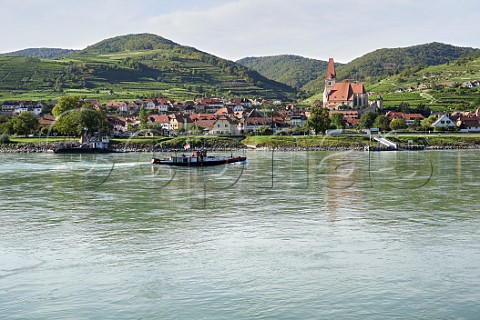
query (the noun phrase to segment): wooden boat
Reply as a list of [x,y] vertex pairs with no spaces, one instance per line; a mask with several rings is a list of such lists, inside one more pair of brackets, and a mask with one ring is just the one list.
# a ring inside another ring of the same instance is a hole
[[207,156],[206,150],[193,150],[190,156],[183,154],[179,156],[176,155],[161,159],[159,158],[152,158],[150,163],[155,164],[177,166],[196,167],[211,166],[234,163],[243,162],[248,159],[244,156],[231,157],[225,156]]

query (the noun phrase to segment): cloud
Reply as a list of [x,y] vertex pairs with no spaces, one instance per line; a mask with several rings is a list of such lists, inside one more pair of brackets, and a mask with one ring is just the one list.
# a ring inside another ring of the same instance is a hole
[[0,29],[1,46],[0,53],[30,47],[46,46],[70,48],[82,48],[106,38],[124,34],[149,32],[154,33],[181,44],[191,46],[215,55],[234,60],[249,56],[285,54],[295,54],[325,60],[332,55],[338,62],[346,62],[373,50],[386,47],[399,47],[437,41],[467,46],[480,46],[475,33],[466,30],[467,22],[476,21],[477,0],[465,0],[459,5],[453,5],[450,1],[416,0],[335,0],[210,0],[200,1],[186,0],[178,1],[156,0],[111,0],[103,1],[85,0],[81,2],[72,0],[57,1],[53,0],[0,0],[0,6],[4,14],[2,22],[5,27]]

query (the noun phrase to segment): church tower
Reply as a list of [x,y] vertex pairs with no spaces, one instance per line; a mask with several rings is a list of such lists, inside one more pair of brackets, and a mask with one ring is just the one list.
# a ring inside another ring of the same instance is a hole
[[325,82],[325,86],[328,90],[328,91],[335,85],[336,79],[336,74],[335,69],[334,62],[333,58],[329,58],[326,74]]
[[323,95],[323,105],[325,108],[328,104],[328,96],[331,90],[335,84],[336,82],[336,74],[335,69],[334,62],[333,58],[329,58],[326,74],[325,81],[325,87]]

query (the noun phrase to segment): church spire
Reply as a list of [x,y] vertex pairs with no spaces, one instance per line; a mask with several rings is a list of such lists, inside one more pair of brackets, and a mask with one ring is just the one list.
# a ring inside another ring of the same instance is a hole
[[335,80],[336,78],[336,76],[334,62],[333,58],[329,58],[328,65],[326,73],[326,77],[325,80]]

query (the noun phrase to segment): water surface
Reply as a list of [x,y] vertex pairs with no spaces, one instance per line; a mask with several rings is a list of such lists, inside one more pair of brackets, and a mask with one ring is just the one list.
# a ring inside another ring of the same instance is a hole
[[80,155],[16,154],[0,155],[0,313],[2,319],[476,319],[480,313],[480,269],[478,182],[480,177],[479,154],[475,151],[443,151],[439,152],[307,152],[248,152],[248,166],[232,165],[208,168],[172,168],[149,165],[150,154]]

